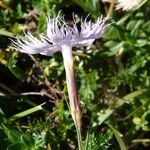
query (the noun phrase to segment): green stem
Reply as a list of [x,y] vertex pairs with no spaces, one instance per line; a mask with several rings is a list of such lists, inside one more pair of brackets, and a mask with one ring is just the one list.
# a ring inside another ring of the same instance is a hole
[[82,139],[81,130],[78,130],[76,127],[77,134],[78,144],[79,150],[83,150],[83,146]]

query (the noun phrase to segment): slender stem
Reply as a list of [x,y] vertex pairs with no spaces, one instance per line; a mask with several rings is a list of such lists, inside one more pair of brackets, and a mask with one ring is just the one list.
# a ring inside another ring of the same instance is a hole
[[111,0],[110,6],[108,12],[107,16],[110,17],[112,14],[115,3],[116,0]]
[[68,88],[69,100],[71,112],[71,114],[73,118],[77,132],[77,136],[78,140],[79,150],[83,149],[82,148],[81,131],[81,114],[79,101],[77,89],[75,77],[74,72],[73,64],[72,51],[72,47],[68,45],[63,45],[61,46],[62,50],[62,53],[64,61],[64,65],[66,73],[67,87]]

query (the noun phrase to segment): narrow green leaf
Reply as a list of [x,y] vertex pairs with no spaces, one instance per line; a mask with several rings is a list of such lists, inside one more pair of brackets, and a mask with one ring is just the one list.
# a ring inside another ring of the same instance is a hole
[[131,101],[136,97],[143,94],[144,93],[149,91],[146,89],[141,90],[143,89],[141,89],[139,90],[135,91],[131,93],[130,93],[123,97],[124,100],[127,100]]
[[87,134],[85,144],[84,150],[88,150],[88,146],[89,138],[89,133],[87,131]]
[[10,120],[12,121],[22,117],[26,116],[35,112],[43,109],[42,106],[46,103],[42,103],[44,104],[39,105],[27,110],[17,114],[11,117]]
[[8,36],[9,37],[13,37],[15,35],[11,32],[7,31],[6,30],[2,28],[1,30],[0,28],[0,35]]
[[144,143],[142,144],[146,143],[150,143],[150,139],[135,139],[131,142],[134,143]]
[[113,109],[109,108],[110,109],[105,110],[105,112],[100,114],[100,117],[98,119],[99,125],[101,125],[113,112]]
[[118,131],[110,124],[108,124],[108,125],[113,132],[119,144],[121,150],[127,150],[127,149],[123,140],[122,139],[122,134]]

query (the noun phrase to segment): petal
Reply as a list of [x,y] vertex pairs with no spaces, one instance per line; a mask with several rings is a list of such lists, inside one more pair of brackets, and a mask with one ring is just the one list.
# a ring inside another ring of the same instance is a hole
[[40,34],[40,38],[38,39],[34,37],[30,34],[29,33],[24,35],[26,35],[26,40],[21,40],[18,38],[16,38],[16,41],[13,41],[12,39],[12,46],[10,46],[14,49],[24,53],[34,54],[45,53],[45,51],[51,51],[52,49],[52,52],[46,52],[50,54],[48,55],[55,53],[53,52],[58,51],[58,47],[55,46],[51,43],[50,43],[49,39],[48,39],[45,37],[41,35]]
[[18,39],[17,39],[16,43],[14,40],[13,42],[11,48],[12,46],[12,48],[24,53],[35,54],[37,54],[43,51],[44,51],[44,50],[49,48],[49,45],[45,43],[40,42],[42,43],[34,43],[27,41],[22,41]]
[[61,50],[61,48],[57,46],[53,46],[55,47],[52,47],[47,50],[40,53],[42,55],[48,56],[52,56],[55,52],[57,52]]
[[99,17],[95,23],[93,23],[90,21],[86,22],[86,21],[85,19],[82,23],[81,21],[81,26],[80,39],[79,39],[80,41],[96,39],[100,38],[103,34],[105,30],[106,26],[105,23],[108,18]]
[[74,46],[74,47],[87,46],[91,46],[94,41],[95,41],[95,39],[92,39],[88,40],[84,40],[77,42]]

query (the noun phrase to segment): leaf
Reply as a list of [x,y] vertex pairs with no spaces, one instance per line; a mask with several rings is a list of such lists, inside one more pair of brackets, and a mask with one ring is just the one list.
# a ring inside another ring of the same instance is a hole
[[87,132],[86,138],[84,146],[84,150],[88,150],[89,137],[89,133]]
[[127,150],[127,149],[124,142],[121,137],[122,137],[122,134],[118,131],[110,124],[107,123],[110,128],[113,132],[119,144],[121,150]]
[[98,1],[96,0],[92,1],[94,0],[73,0],[75,3],[81,7],[86,11],[95,14],[93,15],[97,15],[100,9],[99,4],[98,6]]
[[20,137],[21,133],[16,130],[12,130],[4,126],[3,125],[3,129],[5,133],[7,136],[7,140],[11,143],[15,143],[20,141]]
[[111,144],[111,140],[113,136],[113,132],[109,129],[104,133],[103,132],[99,134],[98,132],[98,134],[93,132],[88,132],[85,142],[83,150],[108,150],[110,148]]
[[127,28],[129,30],[131,30],[131,35],[135,37],[137,37],[138,34],[141,27],[144,22],[144,20],[132,20],[128,23]]
[[98,118],[98,124],[100,125],[113,113],[113,109],[110,108],[106,110],[105,109],[104,113],[100,113],[100,116]]
[[27,148],[24,144],[20,143],[16,143],[11,145],[6,149],[9,150],[27,150]]
[[140,39],[136,41],[138,42],[134,45],[137,47],[143,47],[147,45],[150,45],[150,41],[149,41],[146,39]]
[[144,23],[142,28],[147,32],[150,33],[150,20]]
[[131,93],[130,93],[123,97],[124,100],[130,100],[131,101],[136,97],[143,94],[144,93],[149,91],[146,89],[141,90],[143,89],[135,91]]
[[42,104],[37,106],[22,112],[15,115],[10,118],[11,121],[15,120],[22,117],[26,116],[35,112],[43,109],[41,106],[45,104],[45,103]]
[[8,36],[9,37],[13,37],[15,35],[11,32],[7,31],[6,30],[2,28],[1,30],[0,28],[0,35]]
[[22,136],[21,134],[21,138],[22,144],[23,142],[25,146],[26,145],[28,147],[32,147],[34,144],[34,139],[32,138],[33,137],[28,134],[23,134]]

